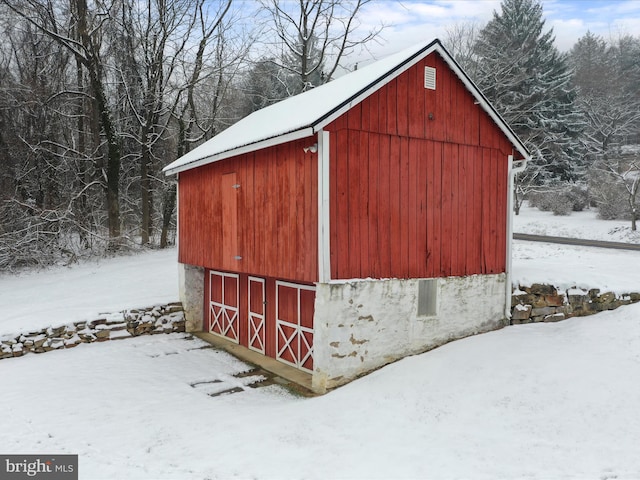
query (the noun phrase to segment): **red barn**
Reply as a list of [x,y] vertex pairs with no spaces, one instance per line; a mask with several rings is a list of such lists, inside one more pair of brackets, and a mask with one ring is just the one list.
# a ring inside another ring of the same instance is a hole
[[307,373],[310,386],[321,392],[406,355],[422,352],[448,341],[505,326],[510,306],[509,262],[512,174],[524,166],[529,153],[437,39],[392,56],[312,90],[253,113],[165,168],[167,174],[178,174],[179,261],[181,265],[181,294],[190,330],[207,332]]

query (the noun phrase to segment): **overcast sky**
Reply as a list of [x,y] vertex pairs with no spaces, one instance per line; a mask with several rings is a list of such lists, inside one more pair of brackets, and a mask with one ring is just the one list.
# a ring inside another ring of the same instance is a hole
[[[383,22],[388,26],[383,33],[383,45],[371,45],[372,53],[380,58],[416,43],[429,41],[435,38],[445,39],[447,28],[455,24],[476,20],[482,25],[491,19],[494,10],[500,11],[500,0],[456,0],[392,1],[376,1],[368,7],[361,18],[365,26],[369,24],[374,25]],[[556,38],[556,46],[562,51],[568,51],[578,39],[589,30],[607,39],[622,34],[640,35],[640,0],[543,0],[544,14],[546,30],[552,27]]]

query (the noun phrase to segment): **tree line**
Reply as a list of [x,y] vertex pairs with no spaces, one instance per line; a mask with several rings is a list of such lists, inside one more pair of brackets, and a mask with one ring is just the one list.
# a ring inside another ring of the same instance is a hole
[[503,0],[500,9],[484,27],[470,22],[448,29],[447,45],[453,54],[531,152],[532,158],[526,171],[516,178],[516,214],[525,197],[541,208],[564,214],[592,205],[598,208],[600,216],[607,219],[622,218],[631,220],[631,230],[636,230],[640,184],[640,58],[640,38],[624,33],[608,40],[589,32],[577,40],[569,52],[561,54],[555,46],[553,30],[545,28],[542,3],[537,0]]
[[80,254],[97,254],[144,245],[165,247],[175,238],[175,180],[162,175],[161,168],[252,111],[330,80],[344,56],[377,36],[379,28],[359,29],[358,13],[370,0],[319,0],[240,2],[221,0],[0,0],[0,269],[72,260]]
[[[255,110],[332,80],[352,53],[376,41],[385,25],[365,29],[360,22],[363,9],[371,0],[257,0],[251,3],[228,0],[0,0],[0,270],[74,260],[78,255],[99,255],[115,250],[172,244],[175,239],[175,180],[162,175],[162,167]],[[574,205],[591,180],[590,196],[602,204],[617,204],[608,214],[628,216],[636,204],[638,156],[623,155],[625,146],[640,144],[640,39],[629,35],[605,40],[588,32],[566,55],[555,49],[552,29],[545,32],[542,5],[538,0],[503,0],[501,8],[486,25],[468,24],[452,27],[444,43],[534,155],[529,170],[518,179],[519,197],[560,198],[544,190],[561,185]]]

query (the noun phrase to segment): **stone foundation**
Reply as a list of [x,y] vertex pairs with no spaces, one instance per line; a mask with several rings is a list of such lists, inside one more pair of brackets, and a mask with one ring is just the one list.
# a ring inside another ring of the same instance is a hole
[[590,315],[640,301],[640,293],[635,292],[618,295],[612,292],[602,292],[598,289],[583,290],[575,287],[561,293],[555,286],[543,284],[534,284],[529,287],[520,286],[513,291],[512,298],[511,325],[541,322],[554,322],[573,317]]
[[0,336],[0,359],[18,357],[30,353],[43,353],[48,351],[72,348],[82,343],[92,343],[150,334],[185,332],[185,322],[182,303],[171,303],[154,307],[128,310],[104,315],[97,319],[89,321],[82,321],[23,333]]
[[179,297],[183,306],[186,324],[186,332],[196,332],[203,331],[203,323],[204,313],[203,309],[204,301],[204,268],[186,264],[179,263]]
[[[314,326],[314,370],[312,376],[312,390],[322,393],[406,356],[421,353],[457,339],[501,328],[508,324],[505,312],[505,304],[508,300],[504,274],[430,279],[412,279],[358,280],[317,284]],[[432,285],[430,293],[425,289],[421,292],[422,281]]]

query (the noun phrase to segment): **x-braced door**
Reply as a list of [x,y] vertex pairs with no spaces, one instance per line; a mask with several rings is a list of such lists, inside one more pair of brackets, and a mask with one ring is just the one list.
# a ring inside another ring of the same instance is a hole
[[239,343],[239,275],[235,274],[214,271],[210,271],[209,284],[209,332],[224,337],[236,343]]
[[248,283],[248,348],[264,354],[265,352],[265,279],[248,276]]
[[300,369],[309,371],[313,371],[313,324],[315,293],[315,287],[285,282],[276,281],[276,359]]

